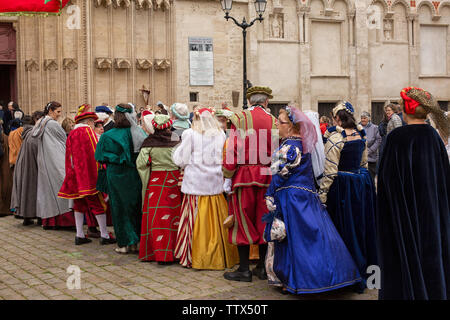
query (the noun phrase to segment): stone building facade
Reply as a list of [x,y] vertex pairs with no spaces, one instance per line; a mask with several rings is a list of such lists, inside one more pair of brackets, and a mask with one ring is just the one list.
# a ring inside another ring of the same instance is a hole
[[[115,105],[120,102],[134,102],[140,106],[146,105],[140,88],[151,90],[148,102],[153,106],[159,99],[167,105],[177,102],[218,106],[225,101],[239,109],[242,104],[242,31],[230,20],[226,22],[219,1],[203,0],[71,0],[72,9],[66,8],[60,17],[0,17],[0,42],[6,43],[3,28],[11,27],[16,31],[8,33],[9,44],[15,36],[15,59],[9,60],[9,70],[3,72],[1,67],[5,60],[0,49],[0,72],[12,74],[18,79],[8,87],[25,111],[41,109],[49,100],[62,101],[67,113],[73,113],[80,103]],[[450,1],[402,0],[268,0],[263,23],[256,22],[248,31],[247,39],[248,78],[253,85],[269,85],[274,91],[273,110],[289,102],[298,103],[304,109],[318,110],[322,114],[327,113],[338,100],[347,99],[355,105],[358,115],[363,110],[369,110],[379,119],[385,102],[398,100],[401,88],[411,85],[423,87],[434,94],[444,109],[448,108],[450,97]],[[190,86],[189,41],[190,37],[207,37],[213,40],[213,84],[205,86]],[[253,0],[234,0],[231,15],[240,20],[245,16],[248,21],[256,17]],[[67,27],[76,24],[79,15],[79,29]]]

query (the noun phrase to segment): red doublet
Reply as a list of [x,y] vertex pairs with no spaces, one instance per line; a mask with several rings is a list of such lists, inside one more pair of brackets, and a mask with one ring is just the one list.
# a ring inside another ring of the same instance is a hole
[[63,184],[57,197],[69,199],[79,199],[88,196],[94,195],[100,192],[96,189],[98,170],[102,167],[95,159],[94,155],[98,140],[96,135],[90,127],[86,126],[82,126],[71,131],[67,139],[66,146],[65,168],[66,174]]
[[[229,214],[234,216],[234,226],[229,229],[229,242],[237,245],[260,244],[266,243],[263,238],[264,224],[260,219],[267,210],[265,206],[264,195],[271,181],[270,167],[272,151],[272,137],[271,130],[276,129],[275,118],[260,107],[255,107],[252,109],[237,113],[232,118],[231,133],[227,143],[224,159],[223,170],[225,178],[232,178],[232,187],[233,193],[230,198],[229,205]],[[240,134],[236,129],[243,130]],[[241,133],[246,133],[244,137]]]

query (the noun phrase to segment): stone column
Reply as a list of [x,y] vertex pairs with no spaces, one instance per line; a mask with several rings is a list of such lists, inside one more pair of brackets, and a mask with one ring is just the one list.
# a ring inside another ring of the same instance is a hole
[[80,104],[85,103],[92,103],[93,83],[93,79],[94,73],[92,52],[91,33],[91,19],[93,7],[93,2],[83,2],[82,17],[82,50],[81,54],[82,58],[81,69],[81,85],[82,91]]
[[347,14],[349,25],[348,33],[349,31],[349,66],[350,98],[349,96],[350,101],[357,101],[357,78],[356,74],[357,66],[357,60],[355,42],[354,38],[355,30],[354,22],[355,18],[355,13],[354,9]]
[[370,110],[371,105],[370,101],[371,95],[371,88],[370,69],[369,60],[368,37],[367,14],[367,6],[365,1],[355,1],[356,10],[355,23],[356,33],[355,37],[356,57],[356,86],[357,90],[356,101],[356,115],[357,117],[362,110]]
[[310,13],[310,7],[302,6],[297,10],[298,19],[299,23],[299,38],[300,42],[299,67],[300,78],[299,79],[299,96],[298,101],[300,101],[301,107],[303,109],[309,109],[317,111],[317,106],[312,106],[311,87],[311,71],[310,50],[309,31],[310,19],[309,21]]

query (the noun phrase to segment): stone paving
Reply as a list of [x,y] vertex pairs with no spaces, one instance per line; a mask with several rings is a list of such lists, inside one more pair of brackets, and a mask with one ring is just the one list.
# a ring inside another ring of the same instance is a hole
[[[300,300],[304,299],[321,300],[335,299],[377,300],[377,290],[367,290],[362,294],[354,293],[349,287],[325,293],[299,296],[281,294],[277,289],[268,286],[267,282],[254,277],[252,283],[226,281],[222,276],[223,271],[202,271],[184,268],[178,264],[162,266],[154,262],[140,262],[136,254],[120,255],[113,251],[115,245],[101,246],[96,238],[91,243],[80,246],[74,246],[75,231],[51,230],[44,230],[38,225],[22,226],[22,221],[9,216],[0,218],[0,300],[117,300],[121,299],[130,300],[164,300],[168,299],[185,300],[189,299],[202,300],[208,299],[215,300]],[[78,265],[81,270],[81,289],[68,290],[66,282],[69,275],[66,270],[71,265]]]

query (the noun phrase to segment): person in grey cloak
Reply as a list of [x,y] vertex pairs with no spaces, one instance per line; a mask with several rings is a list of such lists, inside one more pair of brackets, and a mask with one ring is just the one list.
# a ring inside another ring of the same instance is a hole
[[37,162],[38,166],[37,187],[36,215],[42,219],[42,226],[46,229],[54,229],[58,227],[75,227],[75,222],[73,213],[70,209],[69,200],[60,198],[57,196],[65,177],[65,156],[66,134],[64,130],[57,121],[61,115],[62,107],[60,103],[52,101],[45,106],[44,113],[45,117],[41,118],[34,127],[31,134],[33,138],[38,140],[38,147]]
[[14,172],[13,181],[13,186],[11,200],[11,209],[15,211],[16,216],[24,218],[23,224],[24,226],[33,224],[33,219],[37,218],[36,213],[37,182],[38,170],[37,164],[38,140],[31,138],[31,133],[36,121],[43,117],[44,115],[42,111],[36,111],[32,116],[31,124],[25,123],[22,135],[21,134],[23,142],[18,155]]

